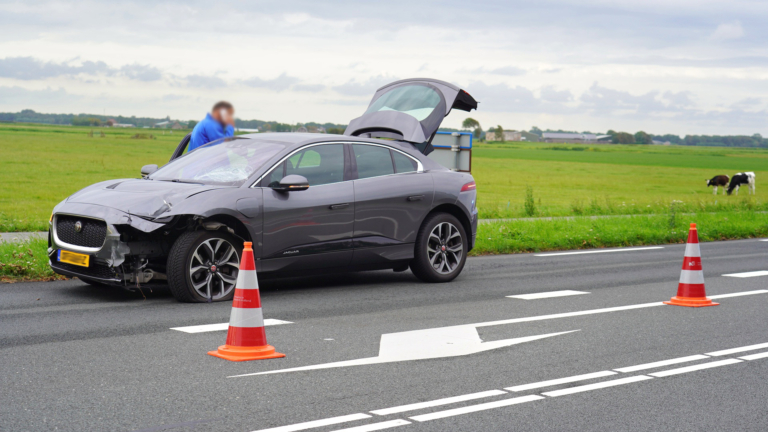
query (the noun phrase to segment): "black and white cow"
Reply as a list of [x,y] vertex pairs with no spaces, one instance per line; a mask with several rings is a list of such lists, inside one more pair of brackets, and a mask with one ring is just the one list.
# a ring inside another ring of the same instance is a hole
[[713,186],[713,194],[717,195],[718,186],[722,186],[725,195],[726,191],[726,187],[729,182],[729,177],[726,175],[718,175],[710,179],[706,180],[707,186]]
[[755,194],[755,176],[754,172],[736,173],[731,179],[730,183],[727,190],[729,196],[735,190],[737,196],[740,185],[748,185],[749,189],[749,193]]

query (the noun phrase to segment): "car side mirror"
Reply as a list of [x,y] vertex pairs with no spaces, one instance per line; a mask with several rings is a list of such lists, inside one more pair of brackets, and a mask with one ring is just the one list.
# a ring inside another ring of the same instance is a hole
[[308,180],[304,177],[299,175],[288,175],[281,180],[278,184],[271,186],[273,190],[281,192],[296,191],[301,191],[309,189],[309,184]]
[[158,165],[154,164],[149,164],[151,165],[146,165],[141,168],[141,174],[144,179],[153,173],[158,170]]

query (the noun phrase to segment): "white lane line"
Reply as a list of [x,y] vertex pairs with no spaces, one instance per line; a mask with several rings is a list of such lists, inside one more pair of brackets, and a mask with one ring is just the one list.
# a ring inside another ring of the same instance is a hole
[[[659,306],[664,306],[664,302],[647,303],[598,309],[596,309],[547,315],[535,316],[494,321],[472,324],[475,327],[484,327],[535,321],[564,318],[570,317],[613,312],[652,307]],[[760,294],[768,293],[768,290],[755,290],[751,291],[741,292],[709,296],[709,298],[714,299]]]
[[505,297],[525,300],[529,300],[560,297],[576,295],[589,294],[589,292],[585,292],[572,290],[563,290],[559,291],[554,291],[538,293],[527,294],[519,295],[511,295]]
[[563,378],[544,381],[521,385],[505,388],[505,390],[516,392],[545,387],[592,379],[618,374],[616,372],[608,371],[602,371],[600,372],[592,373],[574,376]]
[[706,355],[711,356],[720,356],[747,351],[751,351],[760,349],[764,348],[768,348],[768,343],[757,344],[753,345],[740,347],[729,349],[706,353]]
[[396,420],[388,421],[366,425],[332,431],[333,432],[365,432],[376,431],[390,428],[399,426],[408,425],[412,423],[402,419],[398,419]]
[[508,394],[509,393],[499,390],[493,390],[470,394],[417,403],[405,405],[384,409],[370,411],[371,413],[379,415],[386,415],[420,409],[444,405],[477,399]]
[[613,307],[562,313],[557,314],[543,315],[487,322],[474,324],[472,325],[476,327],[483,327],[518,323],[545,320],[563,318],[586,315],[628,310],[659,306],[664,306],[664,302],[655,302],[653,303],[637,304],[633,305]]
[[[229,323],[220,323],[216,324],[212,324],[191,326],[170,328],[171,330],[175,330],[187,333],[198,333],[216,331],[221,331],[228,330]],[[276,319],[264,319],[264,326],[271,326],[288,324],[292,324],[294,322],[280,320]]]
[[437,412],[410,417],[410,419],[421,422],[444,418],[481,411],[508,406],[524,403],[537,400],[545,399],[544,397],[536,395],[528,395],[530,396],[525,396],[470,406]]
[[251,432],[291,432],[304,430],[324,426],[328,426],[353,421],[371,418],[372,416],[358,412],[357,414],[335,417],[290,425],[266,429],[256,430]]
[[768,242],[768,239],[762,239],[759,241]]
[[700,360],[709,358],[711,358],[705,355],[694,355],[690,356],[671,359],[649,363],[627,367],[613,369],[619,372],[625,373],[654,368],[670,365]]
[[728,274],[724,274],[721,276],[730,277],[745,278],[763,276],[768,276],[768,271],[754,271],[750,272],[736,273]]
[[536,254],[533,256],[539,257],[560,256],[571,255],[588,254],[601,253],[624,252],[642,251],[647,250],[663,249],[665,247],[659,246],[649,247],[634,248],[620,249],[598,250],[581,251],[573,252],[564,252],[552,253]]
[[758,359],[767,358],[768,356],[768,352],[764,352],[760,353],[739,357],[739,359],[746,360],[754,360]]
[[542,393],[544,396],[555,397],[599,389],[632,383],[652,379],[651,377],[643,375],[640,375],[631,377],[608,381],[592,384],[575,387],[547,392]]
[[698,365],[690,366],[648,374],[655,377],[664,377],[674,375],[701,370],[733,364],[737,363],[741,363],[743,361],[736,359],[728,359],[724,360],[718,361],[713,362],[705,363]]
[[733,293],[717,295],[707,296],[711,299],[718,299],[723,298],[736,297],[750,295],[761,294],[768,293],[768,290],[753,290],[755,291],[750,291]]

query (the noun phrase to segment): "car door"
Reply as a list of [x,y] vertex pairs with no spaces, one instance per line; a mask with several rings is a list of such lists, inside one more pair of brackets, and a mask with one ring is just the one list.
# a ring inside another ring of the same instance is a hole
[[413,245],[421,222],[431,208],[434,192],[432,176],[424,171],[419,161],[405,153],[384,145],[372,144],[350,144],[351,161],[357,178],[354,182],[355,210],[354,241],[355,251],[353,264],[363,264],[410,259],[413,253]]
[[[261,267],[264,271],[281,271],[341,267],[349,265],[352,254],[352,240],[354,217],[354,184],[345,177],[348,156],[344,144],[331,143],[305,147],[295,152],[273,168],[260,182],[264,190],[264,228]],[[310,184],[308,190],[283,192],[273,190],[270,185],[291,174],[303,175]]]

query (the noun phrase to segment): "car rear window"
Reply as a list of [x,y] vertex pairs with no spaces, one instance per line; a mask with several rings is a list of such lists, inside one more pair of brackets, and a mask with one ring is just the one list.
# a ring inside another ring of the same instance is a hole
[[388,175],[395,173],[389,148],[369,145],[360,145],[356,144],[352,146],[357,168],[358,178],[360,179]]

